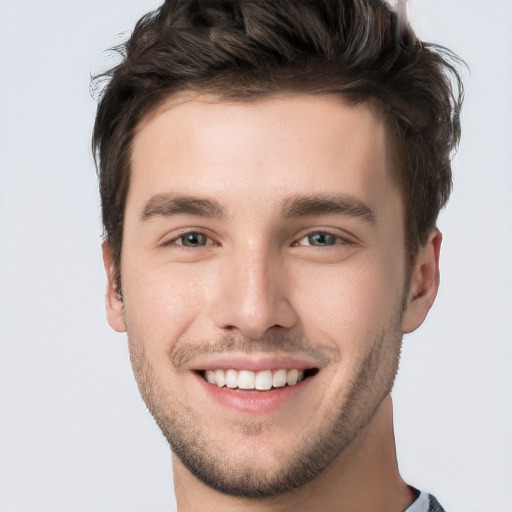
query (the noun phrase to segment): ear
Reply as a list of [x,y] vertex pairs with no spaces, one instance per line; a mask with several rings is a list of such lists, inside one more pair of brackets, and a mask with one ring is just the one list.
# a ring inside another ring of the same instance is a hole
[[439,286],[440,279],[439,266],[439,258],[442,239],[442,233],[435,227],[431,232],[426,243],[419,248],[411,273],[408,295],[406,299],[405,310],[402,321],[402,329],[404,333],[409,333],[415,330],[422,324],[435,300]]
[[107,276],[106,309],[107,320],[110,326],[117,332],[126,332],[126,327],[124,316],[123,303],[116,285],[115,278],[115,268],[112,248],[106,239],[102,244],[103,259],[105,271]]

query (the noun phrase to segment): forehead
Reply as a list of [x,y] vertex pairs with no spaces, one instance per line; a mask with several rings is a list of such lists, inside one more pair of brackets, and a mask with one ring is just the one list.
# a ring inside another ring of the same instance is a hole
[[383,184],[392,185],[385,128],[376,112],[367,105],[350,106],[337,96],[323,95],[283,95],[250,102],[225,101],[212,96],[172,98],[157,109],[139,125],[132,145],[132,174],[128,202],[134,194],[148,196],[166,192],[205,193],[214,196],[228,195],[246,201],[297,194],[306,191],[313,193],[339,192],[360,196],[371,195],[379,190],[384,194]]

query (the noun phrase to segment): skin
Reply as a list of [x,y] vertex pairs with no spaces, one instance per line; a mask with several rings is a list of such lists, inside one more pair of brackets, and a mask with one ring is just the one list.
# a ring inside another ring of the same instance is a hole
[[[109,281],[106,300],[108,321],[115,330],[128,333],[132,363],[141,394],[172,447],[175,490],[179,511],[245,510],[402,511],[413,502],[416,493],[401,480],[396,462],[390,393],[396,373],[403,333],[412,331],[422,323],[435,298],[439,282],[438,264],[441,235],[435,228],[418,253],[410,275],[406,275],[403,198],[394,177],[384,125],[368,106],[350,106],[333,96],[285,95],[249,103],[231,103],[207,96],[172,99],[140,124],[133,145],[131,182],[126,205],[121,264],[122,302],[114,285],[114,264],[108,241],[103,244],[104,261]],[[228,369],[232,358],[262,366],[289,357],[317,371],[277,408],[256,413],[219,403],[197,371],[221,358]],[[301,216],[283,216],[283,211],[294,197],[342,197],[345,211],[323,211]],[[189,210],[176,212],[176,195],[213,200],[224,215],[212,217]],[[254,496],[241,496],[248,488]]]

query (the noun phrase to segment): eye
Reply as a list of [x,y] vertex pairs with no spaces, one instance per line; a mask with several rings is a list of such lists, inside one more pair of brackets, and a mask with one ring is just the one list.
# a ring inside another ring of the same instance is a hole
[[297,241],[297,245],[304,246],[321,247],[329,247],[337,245],[346,245],[352,243],[348,240],[340,237],[326,232],[316,232],[307,235],[303,237]]
[[165,246],[174,245],[182,246],[188,248],[197,248],[206,246],[211,244],[211,240],[205,234],[198,232],[188,232],[182,234],[175,238],[169,241],[164,244]]

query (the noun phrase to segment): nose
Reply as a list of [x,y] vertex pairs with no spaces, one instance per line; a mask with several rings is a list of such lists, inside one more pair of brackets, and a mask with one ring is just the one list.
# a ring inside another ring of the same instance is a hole
[[292,328],[297,321],[298,316],[288,295],[290,284],[282,259],[278,256],[270,254],[269,250],[257,244],[249,244],[246,250],[235,251],[221,263],[221,269],[218,273],[212,306],[212,317],[218,328],[226,330],[238,330],[246,339],[253,340],[262,339],[268,330],[274,328]]

